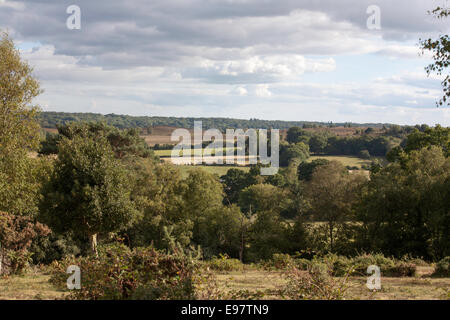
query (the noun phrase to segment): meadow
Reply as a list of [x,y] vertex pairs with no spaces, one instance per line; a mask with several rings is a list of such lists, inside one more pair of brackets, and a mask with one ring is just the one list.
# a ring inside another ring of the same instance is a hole
[[[434,268],[430,266],[418,266],[415,277],[382,277],[381,281],[382,287],[379,291],[368,290],[366,286],[367,277],[355,276],[350,277],[348,282],[349,286],[347,299],[366,300],[446,300],[450,299],[450,278],[436,278],[431,275]],[[279,291],[286,283],[285,270],[265,270],[259,266],[251,265],[245,265],[242,271],[214,271],[214,286],[225,293],[238,292],[244,292],[248,296],[258,296],[258,299],[265,299],[278,300],[283,298]],[[23,275],[0,276],[0,300],[55,300],[64,299],[70,291],[58,288],[49,282],[50,276],[46,269],[36,267]]]

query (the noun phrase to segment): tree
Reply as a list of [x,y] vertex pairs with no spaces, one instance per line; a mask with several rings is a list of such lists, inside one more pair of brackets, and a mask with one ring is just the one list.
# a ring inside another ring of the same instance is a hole
[[354,220],[353,214],[353,206],[357,198],[357,189],[366,179],[361,175],[350,175],[344,166],[340,163],[336,161],[332,161],[328,164],[319,166],[315,169],[310,182],[308,190],[310,206],[310,213],[315,221],[321,221],[326,223],[327,227],[328,238],[330,251],[334,251],[336,228],[346,222]]
[[288,129],[287,134],[286,141],[289,143],[293,144],[301,142],[308,142],[309,138],[306,131],[299,127],[292,127]]
[[[449,35],[441,35],[437,40],[429,39],[421,41],[422,54],[426,51],[431,51],[433,54],[434,63],[431,64],[425,68],[428,75],[435,72],[439,75],[442,75],[450,65],[450,39]],[[437,103],[438,107],[446,104],[450,106],[450,76],[448,73],[442,82],[443,92],[443,96]],[[450,9],[439,7],[432,11],[432,14],[439,19],[447,18],[450,14]]]
[[294,160],[298,162],[301,162],[309,158],[310,154],[309,153],[309,146],[302,142],[297,143],[288,145],[284,144],[280,144],[280,166],[285,167],[289,166],[290,163]]
[[428,148],[432,146],[438,146],[442,148],[447,157],[450,155],[450,128],[444,128],[437,124],[435,128],[427,128],[423,131],[420,131],[414,128],[414,132],[409,135],[408,136],[406,141],[405,150],[408,153],[412,151],[417,151],[421,149],[426,147]]
[[31,105],[33,99],[41,93],[39,82],[32,75],[33,70],[26,62],[21,60],[20,53],[14,46],[13,42],[6,33],[2,33],[0,41],[0,155],[3,156],[20,151],[36,149],[39,141],[39,125],[37,121],[37,115],[40,108]]
[[301,163],[298,167],[298,178],[299,180],[310,181],[312,177],[312,175],[314,171],[318,166],[327,165],[331,162],[330,161],[326,159],[315,159],[314,161],[308,162],[305,161]]
[[144,139],[140,137],[140,131],[136,128],[124,129],[122,130],[102,122],[72,122],[58,127],[58,134],[47,134],[45,139],[41,144],[40,154],[46,154],[57,153],[57,146],[59,141],[63,136],[72,140],[75,136],[79,136],[96,139],[101,138],[106,138],[110,144],[117,159],[122,159],[128,155],[146,158],[151,158],[156,159],[153,151],[147,144]]
[[441,148],[437,146],[431,146],[402,155],[401,160],[390,164],[376,173],[372,174],[363,196],[358,219],[363,222],[363,227],[360,237],[361,245],[365,250],[376,251],[381,251],[386,255],[393,255],[399,257],[408,254],[419,257],[439,259],[449,255],[450,241],[448,231],[450,227],[449,205],[450,179],[450,159],[445,157]]
[[128,158],[123,161],[129,172],[128,175],[132,188],[132,199],[142,216],[133,226],[125,231],[126,237],[130,242],[129,245],[134,247],[154,245],[157,249],[168,249],[168,244],[164,236],[164,228],[170,228],[172,238],[186,248],[190,243],[192,239],[193,223],[190,219],[188,213],[183,210],[185,186],[180,173],[179,169],[175,166],[168,164],[159,165],[149,159],[139,158]]
[[286,192],[282,189],[272,185],[268,184],[257,184],[249,187],[245,189],[241,192],[239,201],[239,205],[244,213],[252,213],[264,211],[273,211],[279,214],[286,206],[283,201],[286,197]]
[[96,139],[76,136],[72,139],[63,138],[60,143],[58,157],[55,162],[54,171],[50,179],[43,189],[43,198],[40,204],[40,219],[57,232],[71,231],[77,234],[89,237],[92,252],[97,255],[97,235],[100,233],[118,231],[128,226],[136,215],[136,210],[130,198],[130,188],[125,170],[115,158],[110,145],[105,138]]
[[225,196],[226,194],[224,201],[226,205],[233,204],[237,203],[239,199],[239,195],[242,190],[251,185],[255,183],[255,180],[252,175],[240,169],[233,168],[228,170],[226,174],[221,177],[221,180],[224,186]]
[[310,151],[313,153],[319,154],[324,153],[326,147],[328,142],[328,137],[322,134],[314,134],[309,141]]
[[0,209],[14,214],[35,214],[37,210],[35,201],[38,185],[33,172],[36,168],[34,161],[28,157],[28,152],[36,150],[39,140],[39,125],[37,119],[39,108],[32,105],[33,99],[41,93],[39,83],[32,75],[33,70],[26,62],[21,60],[20,53],[14,46],[13,42],[6,33],[2,33],[0,41]]

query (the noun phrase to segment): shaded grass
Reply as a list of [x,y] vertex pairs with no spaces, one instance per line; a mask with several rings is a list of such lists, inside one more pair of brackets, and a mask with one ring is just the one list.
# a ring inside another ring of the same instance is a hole
[[48,300],[63,299],[66,292],[60,290],[49,283],[50,276],[46,275],[41,272],[31,272],[21,276],[16,275],[5,277],[0,277],[0,300]]

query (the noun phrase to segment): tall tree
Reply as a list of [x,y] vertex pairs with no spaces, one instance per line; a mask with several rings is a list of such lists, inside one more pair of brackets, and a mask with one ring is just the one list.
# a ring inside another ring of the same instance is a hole
[[26,61],[21,60],[20,52],[16,49],[12,40],[6,33],[1,33],[0,40],[0,209],[15,214],[32,214],[36,212],[35,197],[36,186],[32,172],[33,168],[32,160],[28,158],[28,153],[36,149],[39,141],[39,125],[37,119],[39,108],[32,105],[33,99],[41,93],[39,83],[32,75],[33,70]]
[[328,239],[330,251],[334,250],[336,234],[336,229],[344,223],[355,219],[352,215],[353,211],[353,205],[356,201],[357,189],[366,179],[361,175],[350,175],[344,166],[340,163],[336,161],[332,161],[328,164],[319,166],[315,169],[310,182],[308,190],[311,208],[311,213],[314,220],[325,222],[327,226]]

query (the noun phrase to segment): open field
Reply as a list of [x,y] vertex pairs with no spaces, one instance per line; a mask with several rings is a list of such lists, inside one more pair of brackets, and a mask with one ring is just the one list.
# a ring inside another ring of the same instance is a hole
[[[203,148],[201,153],[200,150],[194,150],[190,149],[192,150],[181,150],[178,152],[178,156],[182,156],[186,154],[191,155],[196,155],[194,156],[200,155],[206,151]],[[157,156],[162,157],[171,157],[172,153],[172,150],[154,150],[154,152]],[[234,148],[222,148],[222,152],[225,156],[228,150],[236,150],[236,148],[232,147]],[[212,152],[216,153],[221,151],[219,150],[221,149],[212,149]]]
[[370,165],[372,161],[373,160],[368,160],[352,156],[331,156],[325,155],[323,156],[312,156],[306,161],[310,162],[317,159],[326,159],[330,161],[337,161],[341,162],[344,166],[359,167],[360,169],[362,165]]
[[[351,277],[349,281],[350,286],[347,299],[362,300],[372,299],[379,300],[435,300],[450,299],[450,278],[431,278],[429,275],[433,268],[425,267],[418,267],[418,276],[398,278],[390,277],[382,277],[381,280],[382,289],[375,293],[367,289],[366,285],[367,277]],[[285,282],[282,271],[275,271],[248,270],[246,271],[232,272],[217,274],[218,286],[226,290],[247,290],[255,292],[258,291],[265,293],[263,299],[280,299],[277,290],[281,288]]]
[[[395,278],[391,277],[382,277],[381,281],[382,289],[376,293],[369,291],[366,287],[367,277],[351,277],[349,281],[350,286],[347,299],[366,300],[366,299],[385,300],[435,300],[450,299],[450,278],[433,278],[429,275],[433,268],[427,267],[418,267],[418,275],[414,277]],[[220,273],[216,273],[218,287],[223,290],[247,290],[253,293],[260,292],[264,293],[263,299],[280,299],[278,292],[285,282],[282,271],[266,271],[250,268],[244,271]],[[48,282],[49,276],[39,271],[20,276],[0,277],[0,299],[17,300],[44,300],[63,299],[67,291],[58,290]]]

